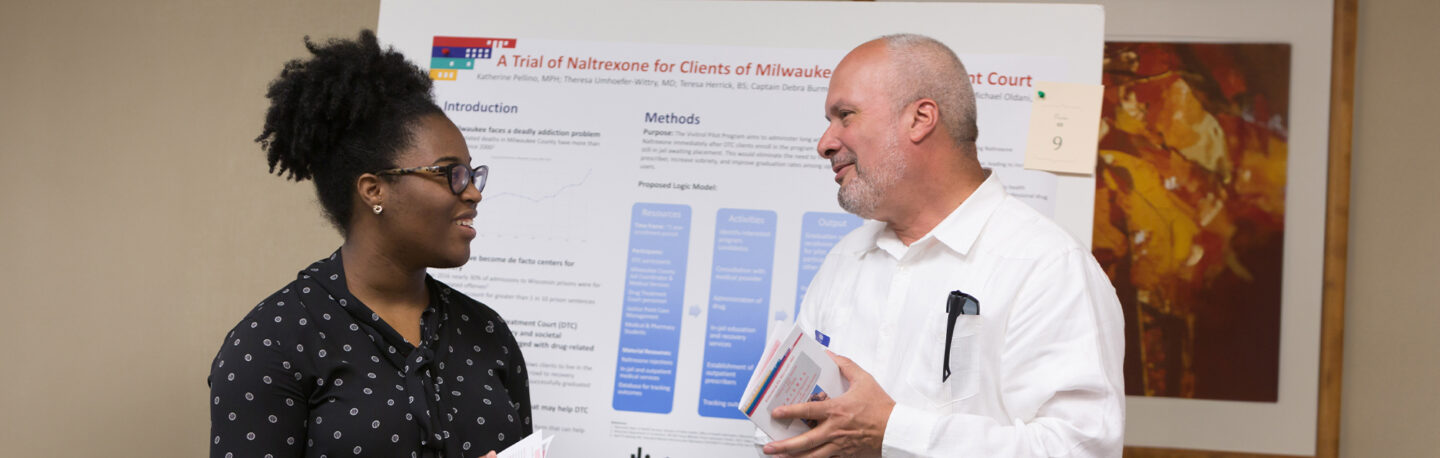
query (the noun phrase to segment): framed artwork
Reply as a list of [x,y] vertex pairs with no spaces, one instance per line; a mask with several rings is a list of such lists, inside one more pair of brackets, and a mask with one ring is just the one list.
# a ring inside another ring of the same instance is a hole
[[[1247,11],[1231,1],[1199,6],[1157,3],[1108,2],[1100,160],[1097,166],[1093,251],[1116,285],[1127,319],[1126,381],[1129,410],[1126,457],[1337,456],[1355,39],[1355,0],[1335,1],[1330,34],[1251,32],[1245,27],[1291,20],[1284,12],[1316,7],[1313,3],[1277,6],[1276,10]],[[1156,24],[1178,21],[1190,29],[1160,33]],[[1143,25],[1149,14],[1171,17]]]
[[1125,314],[1127,351],[1125,369],[1127,395],[1273,403],[1278,400],[1281,308],[1288,144],[1290,49],[1289,44],[1111,42],[1105,44],[1104,86],[1092,251],[1115,285]]

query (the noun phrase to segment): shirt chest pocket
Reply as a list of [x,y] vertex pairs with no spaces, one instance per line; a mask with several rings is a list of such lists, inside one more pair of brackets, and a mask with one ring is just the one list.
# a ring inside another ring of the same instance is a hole
[[910,357],[907,381],[913,389],[931,402],[931,407],[943,409],[950,404],[972,397],[978,392],[982,367],[979,336],[985,319],[978,315],[961,315],[957,317],[949,347],[948,365],[950,372],[948,377],[943,377],[946,360],[946,336],[947,318],[943,315],[937,320],[929,320],[920,334],[920,339]]

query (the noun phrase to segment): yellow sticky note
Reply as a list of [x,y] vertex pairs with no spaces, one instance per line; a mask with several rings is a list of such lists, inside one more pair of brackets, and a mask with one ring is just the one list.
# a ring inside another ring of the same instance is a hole
[[1032,110],[1025,154],[1024,167],[1029,169],[1078,174],[1093,174],[1096,164],[1103,86],[1090,84],[1035,81]]

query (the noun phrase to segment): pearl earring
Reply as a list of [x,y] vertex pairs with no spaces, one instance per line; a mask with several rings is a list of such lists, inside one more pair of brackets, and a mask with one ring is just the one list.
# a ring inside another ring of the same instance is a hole
[[383,208],[381,205],[377,204],[372,207],[373,214],[382,214]]

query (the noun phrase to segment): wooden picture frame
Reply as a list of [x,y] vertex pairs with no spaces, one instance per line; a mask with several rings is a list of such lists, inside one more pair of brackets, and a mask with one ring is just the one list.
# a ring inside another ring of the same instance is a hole
[[[1330,101],[1326,187],[1323,282],[1321,321],[1319,388],[1317,401],[1315,457],[1335,457],[1339,455],[1340,418],[1343,356],[1345,291],[1347,262],[1350,176],[1354,97],[1354,73],[1358,0],[1334,0],[1329,97]],[[1146,447],[1126,447],[1124,456],[1142,458],[1227,458],[1296,456],[1253,453]]]

